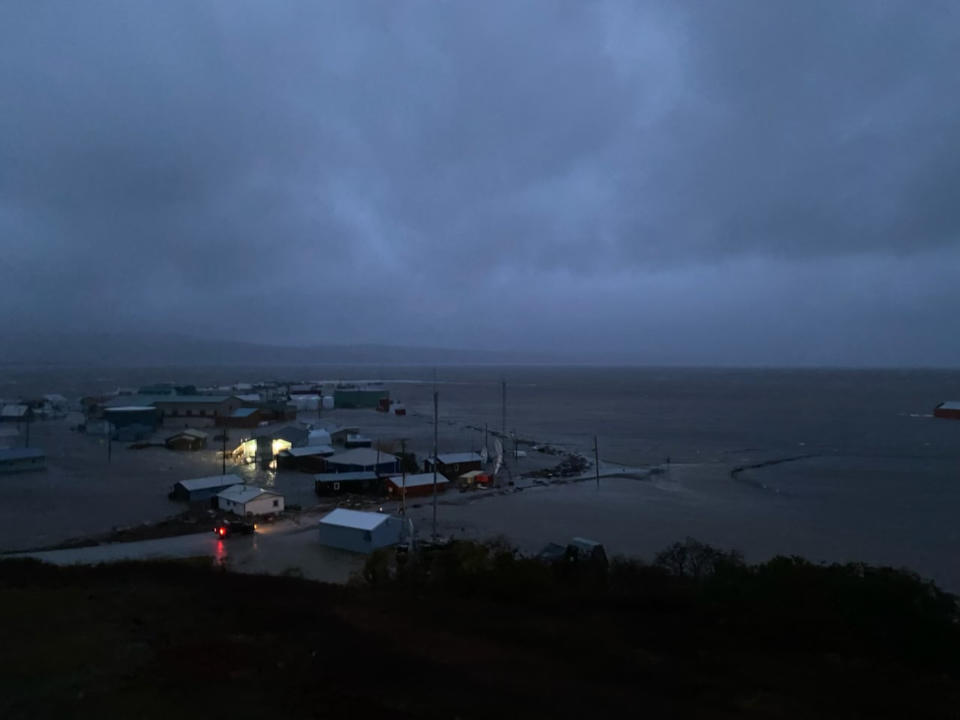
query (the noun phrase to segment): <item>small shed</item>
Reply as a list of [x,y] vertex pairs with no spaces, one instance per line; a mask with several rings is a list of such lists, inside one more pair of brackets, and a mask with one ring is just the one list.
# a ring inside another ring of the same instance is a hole
[[181,481],[175,484],[170,495],[172,499],[196,502],[209,500],[224,490],[234,485],[243,484],[243,480],[235,474],[224,474]]
[[[478,453],[472,452],[439,454],[437,458],[438,464],[438,472],[453,481],[463,474],[471,471],[482,470],[482,458]],[[424,472],[432,472],[434,460],[432,457],[424,461]]]
[[371,471],[381,474],[394,474],[400,471],[398,458],[394,455],[369,448],[356,448],[341,452],[325,458],[325,464],[327,472],[344,472]]
[[165,444],[168,449],[175,450],[188,450],[193,451],[202,449],[206,447],[208,438],[208,434],[202,431],[193,429],[186,429],[169,437],[165,440]]
[[364,512],[338,508],[321,519],[319,525],[319,537],[321,544],[354,552],[368,553],[378,548],[394,545],[399,542],[402,524],[400,518],[385,514],[370,512]]
[[344,445],[348,437],[359,433],[359,427],[353,426],[341,426],[330,431],[331,443],[335,445]]
[[31,411],[28,405],[22,404],[5,404],[0,409],[0,421],[17,423],[28,422],[31,418]]
[[362,494],[382,494],[383,480],[375,471],[358,471],[356,472],[330,473],[323,473],[314,475],[315,489],[316,494],[320,496],[331,496],[349,493]]
[[[407,498],[433,495],[434,477],[433,472],[427,473],[407,475],[405,479],[401,476],[392,476],[387,479],[387,490],[391,496],[399,498],[405,493]],[[438,493],[446,490],[449,486],[450,481],[438,472],[436,479]]]
[[41,470],[45,468],[45,454],[42,450],[35,448],[12,448],[8,449],[0,449],[0,473],[8,473],[33,470]]
[[960,401],[945,401],[936,406],[933,413],[935,417],[950,419],[960,419]]
[[222,510],[228,511],[240,516],[255,515],[265,515],[282,512],[284,508],[284,497],[278,493],[258,487],[245,485],[235,485],[217,493],[217,499],[218,507]]
[[473,487],[478,485],[487,486],[491,483],[491,479],[489,475],[479,470],[474,470],[465,473],[459,476],[458,482],[461,487]]

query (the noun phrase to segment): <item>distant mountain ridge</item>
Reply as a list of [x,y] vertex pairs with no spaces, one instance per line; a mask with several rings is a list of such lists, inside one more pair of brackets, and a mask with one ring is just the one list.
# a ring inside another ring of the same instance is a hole
[[527,364],[552,362],[556,359],[542,353],[379,345],[375,344],[287,346],[199,338],[183,335],[165,334],[88,333],[46,334],[25,332],[5,336],[0,344],[0,365],[74,365],[119,366],[218,365],[405,364],[415,365],[446,364]]

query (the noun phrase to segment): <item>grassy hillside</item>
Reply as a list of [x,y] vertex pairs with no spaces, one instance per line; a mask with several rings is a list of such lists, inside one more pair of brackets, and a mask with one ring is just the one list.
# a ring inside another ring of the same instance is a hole
[[617,561],[608,567],[570,560],[551,567],[519,557],[508,548],[462,544],[400,562],[385,554],[372,557],[362,583],[338,588],[292,578],[226,574],[203,563],[138,563],[89,568],[55,568],[28,561],[0,562],[0,717],[380,717],[399,718],[578,717],[696,715],[700,717],[947,717],[960,702],[960,651],[955,600],[907,574],[859,566],[822,567],[787,558],[749,569],[732,557],[679,545],[655,567]]

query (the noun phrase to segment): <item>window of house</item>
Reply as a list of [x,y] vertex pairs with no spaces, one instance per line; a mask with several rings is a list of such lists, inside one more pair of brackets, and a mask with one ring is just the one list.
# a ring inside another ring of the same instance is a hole
[[274,501],[273,499],[273,507],[278,507],[279,505],[279,500],[275,499]]

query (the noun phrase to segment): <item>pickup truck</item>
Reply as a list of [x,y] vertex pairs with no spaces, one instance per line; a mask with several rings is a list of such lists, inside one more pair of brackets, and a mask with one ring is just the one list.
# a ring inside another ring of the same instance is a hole
[[225,520],[213,529],[214,534],[219,538],[225,538],[237,534],[253,534],[257,527],[255,523],[238,520]]

